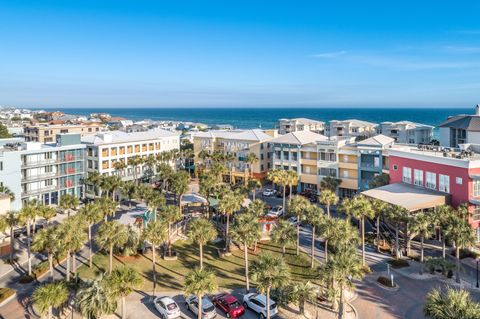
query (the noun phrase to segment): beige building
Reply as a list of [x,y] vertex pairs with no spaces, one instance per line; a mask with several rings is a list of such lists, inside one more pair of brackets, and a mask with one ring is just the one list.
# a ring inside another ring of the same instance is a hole
[[[228,163],[232,180],[232,182],[245,181],[248,177],[251,169],[254,177],[258,178],[262,178],[266,172],[271,168],[270,149],[269,141],[277,134],[275,130],[265,131],[258,129],[250,130],[218,131],[199,132],[193,135],[193,139],[195,159],[195,164],[203,164],[201,159],[198,156],[201,151],[207,151],[211,153],[218,151],[231,154],[234,158],[233,162]],[[245,160],[250,153],[254,153],[259,160],[251,166]]]
[[30,142],[51,143],[55,142],[55,138],[57,134],[61,134],[72,133],[80,134],[82,137],[87,135],[92,134],[106,130],[106,126],[101,123],[95,122],[88,122],[88,123],[73,125],[61,125],[39,124],[26,126],[24,129],[25,141]]
[[376,130],[377,124],[365,121],[353,119],[348,120],[334,120],[330,121],[328,127],[327,125],[326,134],[327,136],[350,137],[355,137],[361,139],[370,137],[376,134]]
[[303,131],[310,131],[319,134],[324,134],[325,128],[325,122],[303,118],[295,118],[291,119],[280,119],[276,125],[279,131],[279,134],[283,135],[294,132]]

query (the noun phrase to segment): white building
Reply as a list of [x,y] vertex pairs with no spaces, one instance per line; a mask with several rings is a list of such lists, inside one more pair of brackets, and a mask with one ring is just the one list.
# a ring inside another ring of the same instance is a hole
[[295,118],[291,119],[280,119],[276,125],[279,131],[279,134],[283,135],[286,134],[299,131],[310,131],[319,134],[324,134],[325,128],[325,122],[303,118]]
[[449,117],[448,119],[439,125],[440,129],[440,144],[441,146],[458,148],[460,144],[480,144],[480,103],[476,107],[476,113],[473,115],[458,115]]
[[377,128],[377,133],[393,138],[397,143],[410,144],[426,144],[430,143],[433,137],[433,131],[434,127],[429,125],[422,124],[408,121],[400,121],[398,122],[382,122]]
[[[133,157],[139,156],[145,159],[150,155],[156,155],[166,151],[180,149],[180,136],[177,132],[172,132],[159,129],[149,130],[150,131],[129,133],[118,131],[103,132],[88,136],[82,137],[82,143],[86,145],[87,149],[86,160],[86,169],[87,173],[97,171],[103,175],[114,175],[118,174],[125,180],[133,179],[133,168],[130,162]],[[141,178],[148,168],[143,165],[139,165],[136,169],[136,177]],[[119,172],[115,169],[115,164],[118,160],[126,164],[126,169]]]
[[347,120],[332,120],[326,128],[326,136],[350,137],[367,138],[372,136],[376,134],[376,130],[377,124],[365,121],[353,119]]

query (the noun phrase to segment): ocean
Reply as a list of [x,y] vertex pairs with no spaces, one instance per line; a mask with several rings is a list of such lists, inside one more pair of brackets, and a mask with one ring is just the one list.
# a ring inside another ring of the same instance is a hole
[[60,110],[66,113],[87,115],[91,113],[106,112],[114,116],[123,117],[134,120],[150,119],[158,120],[188,121],[209,124],[229,124],[241,129],[250,128],[272,128],[277,120],[281,118],[292,118],[301,117],[323,121],[351,119],[357,119],[377,123],[385,121],[397,121],[406,120],[436,126],[450,116],[460,114],[474,114],[474,108],[373,108],[299,108],[294,107],[290,108],[54,108],[47,110]]

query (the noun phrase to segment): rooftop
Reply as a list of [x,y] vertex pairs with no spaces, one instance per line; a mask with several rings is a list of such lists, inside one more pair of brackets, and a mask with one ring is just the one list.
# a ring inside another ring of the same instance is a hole
[[393,138],[380,134],[367,139],[357,142],[358,147],[359,146],[373,146],[384,147],[390,144],[394,143],[395,140]]
[[455,116],[449,117],[449,118],[439,125],[439,127],[446,127],[450,128],[463,129],[469,131],[475,131],[480,132],[480,116],[476,115],[457,115]]
[[291,119],[281,119],[278,121],[295,121],[301,124],[305,124],[309,125],[313,124],[317,124],[322,125],[320,124],[325,124],[325,122],[311,119],[305,118],[293,118]]
[[252,129],[248,130],[213,130],[205,132],[198,132],[193,135],[199,137],[212,138],[220,138],[234,140],[260,141],[268,140],[273,138],[272,137],[259,129]]
[[381,122],[382,125],[403,125],[418,128],[434,128],[434,126],[418,123],[410,121],[400,121],[396,122],[384,121],[386,122]]
[[147,130],[149,131],[127,133],[122,131],[116,131],[100,132],[82,137],[82,143],[87,144],[99,145],[106,144],[141,141],[145,141],[157,139],[166,137],[179,136],[179,133],[160,129]]
[[303,145],[312,143],[316,143],[318,141],[324,141],[329,139],[326,136],[309,131],[298,131],[294,132],[280,136],[271,140],[270,139],[270,143],[277,144]]
[[335,124],[346,124],[350,123],[353,126],[360,126],[358,127],[365,126],[377,126],[377,124],[375,123],[365,121],[361,120],[353,119],[348,119],[346,120],[334,120],[330,121],[330,123]]

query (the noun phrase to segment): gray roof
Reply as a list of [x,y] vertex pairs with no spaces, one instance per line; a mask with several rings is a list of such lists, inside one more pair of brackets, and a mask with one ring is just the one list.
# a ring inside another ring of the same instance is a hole
[[89,134],[81,138],[83,144],[92,144],[97,145],[119,143],[132,142],[153,140],[162,138],[167,137],[179,136],[181,133],[158,129],[153,129],[148,131],[127,133],[122,131],[116,131],[98,132],[94,134]]
[[270,143],[275,144],[284,144],[299,145],[303,145],[311,143],[314,143],[318,141],[324,141],[329,139],[326,136],[309,131],[298,131],[283,135],[271,140]]
[[472,115],[456,115],[458,116],[454,116],[450,117],[445,121],[438,126],[443,127],[445,127],[458,129],[462,129],[470,131],[480,131],[480,116]]

